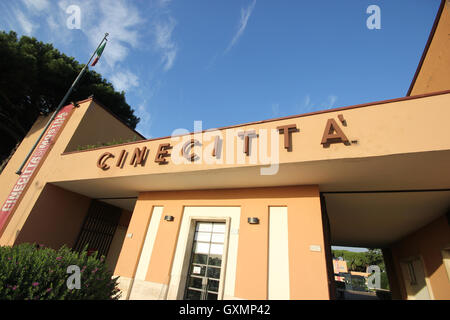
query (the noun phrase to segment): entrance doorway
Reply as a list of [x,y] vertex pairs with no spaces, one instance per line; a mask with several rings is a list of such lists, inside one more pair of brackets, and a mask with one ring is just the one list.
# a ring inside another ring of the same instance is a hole
[[87,244],[88,251],[93,252],[97,251],[99,256],[105,256],[106,258],[108,252],[121,216],[121,209],[103,202],[93,200],[89,209],[75,245],[73,249],[76,251],[81,251]]
[[185,292],[184,297],[185,300],[217,300],[220,282],[220,278],[222,266],[222,260],[223,256],[226,226],[225,222],[200,222],[196,222],[195,229],[194,239],[192,247]]

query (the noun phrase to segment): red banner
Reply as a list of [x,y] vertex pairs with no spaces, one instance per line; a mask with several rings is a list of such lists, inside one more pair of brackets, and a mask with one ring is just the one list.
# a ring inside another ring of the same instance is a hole
[[69,116],[74,105],[68,105],[60,110],[35,149],[29,160],[23,169],[21,174],[9,195],[0,210],[0,236],[4,229],[5,226],[16,207],[20,199],[32,178],[36,170],[47,154],[51,146],[60,130]]

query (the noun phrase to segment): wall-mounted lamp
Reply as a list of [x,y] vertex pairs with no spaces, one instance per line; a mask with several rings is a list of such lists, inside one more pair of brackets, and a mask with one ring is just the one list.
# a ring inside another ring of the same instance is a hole
[[165,221],[173,221],[174,219],[174,217],[170,215],[166,215],[164,218]]
[[251,224],[259,224],[259,219],[256,217],[249,217],[248,219],[248,223]]

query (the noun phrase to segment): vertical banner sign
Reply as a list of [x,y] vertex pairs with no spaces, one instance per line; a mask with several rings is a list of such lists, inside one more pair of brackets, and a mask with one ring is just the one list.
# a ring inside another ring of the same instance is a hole
[[60,130],[70,115],[73,105],[68,105],[60,110],[45,134],[37,146],[30,159],[22,171],[22,173],[13,187],[12,190],[6,200],[3,204],[0,211],[0,235],[1,235],[8,221],[16,207],[19,200],[26,189],[36,170],[47,154],[50,148],[57,136]]

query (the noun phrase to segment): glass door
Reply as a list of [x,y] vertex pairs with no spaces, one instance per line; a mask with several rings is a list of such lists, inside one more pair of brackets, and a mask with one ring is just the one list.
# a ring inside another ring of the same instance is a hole
[[184,299],[189,300],[217,300],[220,280],[223,251],[224,251],[225,229],[225,222],[197,222],[195,228],[195,232],[188,274]]

